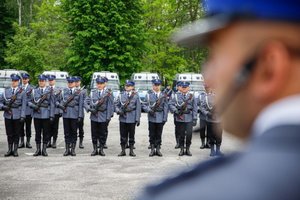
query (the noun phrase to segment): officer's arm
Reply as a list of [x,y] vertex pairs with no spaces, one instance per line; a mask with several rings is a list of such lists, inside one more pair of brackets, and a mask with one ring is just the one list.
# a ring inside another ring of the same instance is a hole
[[120,105],[121,92],[114,103],[114,109],[116,113],[120,112],[120,108],[121,104]]
[[82,93],[81,93],[79,97],[79,114],[78,118],[83,118],[83,111],[84,97]]
[[[0,108],[1,110],[4,105],[4,98],[2,93],[0,96]],[[4,90],[3,92],[5,92]]]
[[[86,96],[86,98],[84,100],[84,109],[88,112],[90,108],[91,100],[91,96]],[[93,93],[89,94],[92,95],[92,94]]]
[[140,99],[138,95],[139,94],[135,94],[137,95],[136,104],[136,111],[135,109],[136,113],[136,122],[140,122],[141,112],[141,104]]
[[192,111],[193,115],[193,120],[197,120],[198,108],[197,100],[194,95],[193,100],[193,113]]
[[147,113],[150,111],[149,101],[150,95],[147,93],[145,97],[146,100],[142,105],[143,110]]
[[107,110],[109,110],[109,112],[107,116],[107,117],[109,120],[112,116],[113,118],[114,110],[114,98],[113,94],[111,94],[108,99],[108,103]]
[[21,95],[22,102],[21,107],[21,118],[25,118],[26,106],[27,102],[26,97],[27,99],[26,94],[26,92],[22,92]]
[[177,110],[176,106],[176,102],[175,98],[172,98],[169,102],[169,109],[172,114]]
[[164,99],[164,105],[163,103],[164,107],[163,105],[164,112],[163,110],[164,117],[163,115],[163,121],[166,122],[167,121],[169,108],[167,99]]
[[206,98],[201,98],[200,101],[200,105],[199,109],[200,107],[200,112],[205,115],[206,115],[211,112],[208,111],[208,110],[205,100],[204,99]]

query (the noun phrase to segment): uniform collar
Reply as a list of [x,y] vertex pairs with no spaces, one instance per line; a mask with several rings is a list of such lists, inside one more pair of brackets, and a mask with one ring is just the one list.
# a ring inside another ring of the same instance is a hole
[[263,110],[258,116],[255,121],[251,132],[253,137],[259,136],[270,129],[276,127],[276,126],[287,125],[300,125],[300,95],[294,95],[275,102],[270,105]]
[[28,83],[24,85],[23,86],[22,84],[23,88],[27,89],[27,88],[29,84]]

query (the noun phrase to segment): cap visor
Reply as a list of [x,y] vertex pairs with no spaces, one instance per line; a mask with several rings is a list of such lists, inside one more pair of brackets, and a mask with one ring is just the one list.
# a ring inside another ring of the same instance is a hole
[[184,26],[174,33],[171,40],[181,46],[188,47],[204,46],[207,42],[208,37],[210,34],[227,26],[231,19],[229,16],[223,15],[217,15],[203,19],[198,20],[190,24]]

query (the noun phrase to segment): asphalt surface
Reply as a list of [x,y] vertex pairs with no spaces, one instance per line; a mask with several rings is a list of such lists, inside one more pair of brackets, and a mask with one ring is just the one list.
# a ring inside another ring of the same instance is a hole
[[[173,118],[170,114],[169,118],[164,128],[162,149],[163,157],[149,157],[148,142],[148,126],[146,114],[142,114],[141,125],[136,128],[136,157],[129,157],[127,152],[127,157],[119,157],[116,155],[120,152],[119,125],[117,115],[112,119],[109,126],[109,134],[107,143],[108,147],[105,157],[97,156],[91,157],[92,148],[89,115],[87,114],[85,118],[85,128],[84,149],[76,148],[77,157],[64,157],[64,143],[62,119],[60,121],[58,141],[58,149],[48,149],[49,157],[34,157],[32,156],[35,151],[34,132],[33,124],[32,127],[33,134],[32,141],[33,149],[19,149],[19,157],[3,157],[7,150],[7,144],[3,116],[0,120],[0,199],[97,199],[110,200],[108,199],[121,200],[132,199],[148,184],[156,182],[187,168],[201,161],[209,159],[209,149],[199,150],[200,142],[199,133],[194,133],[191,147],[192,157],[185,156],[181,157],[178,156],[179,150],[174,149],[175,144]],[[223,138],[222,151],[226,154],[239,150],[242,144],[234,138],[227,134],[223,134]]]

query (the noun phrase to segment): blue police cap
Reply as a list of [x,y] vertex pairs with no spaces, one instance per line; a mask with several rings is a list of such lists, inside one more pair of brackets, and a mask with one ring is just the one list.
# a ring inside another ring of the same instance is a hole
[[103,83],[107,82],[105,77],[97,77],[96,79],[96,83]]
[[204,8],[206,12],[206,18],[202,19],[190,24],[183,27],[177,32],[173,36],[174,41],[181,45],[187,46],[191,46],[200,45],[206,42],[208,36],[213,32],[223,28],[233,21],[238,19],[241,20],[244,18],[249,19],[265,20],[280,21],[295,22],[300,23],[300,0],[221,0],[205,0],[203,4]]
[[152,84],[157,85],[161,85],[162,83],[162,81],[158,79],[153,79],[152,82]]
[[126,80],[125,85],[128,86],[134,86],[135,84],[135,82],[131,80]]
[[176,86],[181,86],[182,82],[183,81],[177,81]]
[[27,73],[21,73],[21,77],[24,79],[27,79],[31,76]]
[[73,77],[67,77],[66,79],[68,83],[72,83],[76,81],[75,80]]
[[81,81],[81,77],[79,76],[74,76],[73,78],[75,82]]
[[181,86],[184,87],[189,87],[190,86],[190,82],[183,81],[182,83],[181,81]]
[[10,76],[12,81],[19,81],[21,79],[19,75],[15,74],[11,74],[11,76]]
[[41,74],[39,75],[38,76],[38,80],[47,80],[48,77],[46,75],[42,74]]
[[51,81],[56,79],[56,76],[54,75],[48,75],[48,80]]

